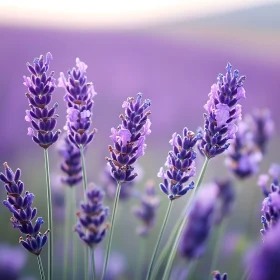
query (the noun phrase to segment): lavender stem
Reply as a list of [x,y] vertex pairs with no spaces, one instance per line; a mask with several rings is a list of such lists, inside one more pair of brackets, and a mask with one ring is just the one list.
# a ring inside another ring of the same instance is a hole
[[163,278],[163,280],[166,280],[170,278],[170,275],[172,267],[176,254],[181,235],[187,221],[191,204],[196,193],[201,184],[208,165],[210,159],[206,157],[202,169],[198,178],[196,186],[192,192],[191,193],[190,199],[188,200],[187,207],[188,211],[181,223],[179,228],[180,229],[176,228],[177,235],[169,256],[167,264],[165,270]]
[[71,225],[71,219],[67,217],[69,217],[69,213],[71,213],[71,199],[70,192],[73,190],[69,187],[67,187],[65,191],[66,191],[65,200],[66,204],[64,218],[64,237],[65,235],[64,242],[64,252],[63,279],[65,280],[69,279],[67,277],[69,258],[69,247],[70,243]]
[[37,255],[38,265],[40,273],[41,280],[45,280],[45,277],[42,263],[40,255]]
[[47,198],[48,204],[47,202],[48,208],[48,222],[50,233],[48,245],[48,278],[49,280],[53,279],[53,267],[52,263],[53,259],[53,230],[52,211],[51,192],[50,178],[49,161],[48,153],[48,149],[44,149],[45,167],[46,176],[47,192]]
[[78,261],[78,240],[77,236],[73,233],[73,230],[72,225],[76,223],[76,188],[74,188],[71,190],[72,196],[72,204],[73,212],[71,216],[73,217],[73,224],[71,224],[71,229],[73,240],[73,275],[73,279],[76,279],[77,275]]
[[[82,166],[83,182],[84,194],[84,198],[85,202],[87,201],[87,197],[86,193],[87,187],[87,179],[86,168],[84,154],[84,149],[82,145],[80,145],[79,148],[82,162]],[[88,249],[86,246],[84,249],[84,279],[87,280],[88,275],[89,271],[88,266]]]
[[118,182],[116,194],[114,202],[112,215],[111,222],[111,229],[109,235],[109,239],[106,251],[105,259],[103,269],[101,280],[103,280],[105,279],[107,267],[109,255],[110,253],[111,245],[113,234],[115,218],[116,213],[118,204],[121,187],[121,183],[119,182]]
[[95,264],[95,259],[94,248],[95,247],[91,248],[92,263],[92,279],[95,280],[96,279]]
[[151,274],[155,260],[156,257],[158,252],[159,247],[163,234],[164,231],[170,214],[173,200],[170,200],[167,210],[162,227],[156,244],[152,257],[149,267],[148,272],[146,278],[146,280],[152,279],[151,278]]
[[139,258],[137,266],[136,277],[135,279],[142,279],[142,275],[143,269],[145,266],[145,260],[146,250],[147,242],[145,237],[141,237],[139,253]]
[[224,235],[227,225],[227,221],[222,221],[222,222],[219,226],[217,235],[215,249],[213,254],[212,259],[210,270],[209,276],[210,275],[209,279],[211,280],[212,278],[212,274],[211,274],[216,268],[218,258],[222,243],[222,239]]

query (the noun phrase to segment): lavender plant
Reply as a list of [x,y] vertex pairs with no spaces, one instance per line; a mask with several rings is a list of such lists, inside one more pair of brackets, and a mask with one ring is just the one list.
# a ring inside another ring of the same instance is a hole
[[32,136],[33,141],[44,149],[45,166],[47,190],[48,212],[48,220],[50,235],[48,246],[48,276],[51,280],[53,276],[52,253],[53,255],[53,229],[52,214],[51,193],[50,178],[49,165],[48,148],[58,140],[60,130],[54,131],[56,124],[56,119],[58,116],[55,112],[58,105],[56,102],[50,109],[49,106],[52,100],[52,95],[55,89],[55,85],[54,72],[52,72],[48,75],[50,61],[53,59],[51,53],[47,52],[45,62],[42,54],[39,58],[35,58],[33,62],[33,66],[29,63],[26,64],[31,76],[29,77],[24,76],[24,84],[28,89],[28,93],[25,94],[29,101],[30,110],[27,110],[25,120],[31,123],[31,127],[28,128],[28,135]]
[[37,208],[32,208],[32,204],[35,197],[34,194],[27,191],[24,192],[24,183],[20,180],[21,172],[19,168],[14,173],[5,161],[4,166],[5,170],[5,174],[0,173],[0,180],[5,184],[5,188],[7,192],[7,200],[4,200],[3,203],[13,215],[10,220],[14,228],[18,229],[22,234],[26,235],[26,238],[20,237],[19,241],[25,249],[32,253],[36,255],[38,259],[39,268],[41,276],[41,279],[45,279],[42,265],[41,261],[40,254],[43,248],[47,241],[48,237],[49,230],[42,234],[40,231],[41,227],[44,222],[42,218],[38,217],[35,222],[33,220],[35,219],[37,212]]
[[146,148],[145,140],[147,135],[151,133],[150,127],[151,123],[148,117],[151,112],[146,110],[150,107],[151,103],[149,99],[147,99],[142,102],[142,94],[138,93],[136,100],[131,97],[124,102],[122,106],[125,110],[125,114],[120,115],[122,122],[117,128],[111,128],[112,135],[110,137],[114,143],[114,147],[109,145],[109,150],[111,154],[111,158],[106,158],[106,159],[111,167],[111,174],[117,183],[117,189],[113,209],[111,221],[111,230],[109,234],[109,239],[106,252],[102,276],[101,279],[105,278],[108,260],[110,252],[114,226],[115,216],[119,199],[121,187],[123,183],[133,181],[138,174],[133,172],[134,169],[133,164],[137,161],[139,157],[143,156]]
[[[200,145],[200,149],[206,157],[205,161],[197,181],[195,190],[198,189],[202,181],[210,159],[224,152],[229,146],[231,140],[235,138],[235,135],[238,129],[236,122],[241,119],[241,105],[238,103],[240,99],[245,98],[245,91],[243,87],[245,76],[239,76],[239,71],[237,70],[232,71],[232,67],[229,62],[226,67],[226,75],[218,74],[217,83],[212,85],[208,102],[203,106],[207,112],[204,116],[205,121],[203,135]],[[174,231],[177,231],[176,237],[167,263],[163,278],[165,280],[169,278],[173,262],[175,257],[181,234],[186,223],[188,215],[185,215],[182,219],[178,227],[174,228]],[[193,191],[186,208],[188,208],[192,201],[196,191]],[[187,211],[183,211],[184,214]]]

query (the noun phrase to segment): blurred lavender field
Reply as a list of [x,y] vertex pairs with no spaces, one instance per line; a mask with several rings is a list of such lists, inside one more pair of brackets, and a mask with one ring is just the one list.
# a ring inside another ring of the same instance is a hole
[[[0,62],[0,83],[1,87],[0,122],[2,129],[0,151],[0,162],[8,161],[11,167],[22,169],[26,187],[36,195],[36,205],[40,207],[40,214],[46,218],[46,197],[44,170],[43,150],[34,145],[27,133],[27,124],[24,118],[28,105],[22,76],[27,74],[26,62],[41,54],[50,51],[54,58],[51,66],[57,80],[60,72],[65,72],[73,66],[77,56],[89,66],[87,73],[89,80],[93,82],[97,94],[93,111],[93,124],[98,130],[94,143],[89,147],[86,157],[89,180],[102,185],[106,162],[104,158],[108,153],[110,129],[119,123],[118,117],[122,110],[122,102],[129,96],[135,96],[138,91],[152,101],[151,112],[152,132],[147,141],[148,146],[144,157],[140,161],[143,171],[142,179],[136,187],[142,190],[147,180],[152,179],[159,183],[156,174],[165,161],[172,132],[181,132],[184,125],[194,131],[203,124],[203,106],[207,100],[211,85],[216,81],[217,73],[223,71],[228,61],[246,77],[246,99],[242,101],[243,114],[249,113],[256,108],[269,108],[275,121],[276,131],[261,166],[261,173],[266,172],[271,162],[280,162],[280,152],[277,145],[279,140],[280,116],[278,101],[280,89],[279,71],[280,67],[279,40],[280,22],[278,16],[280,9],[280,3],[261,7],[188,21],[181,20],[130,30],[72,30],[1,25],[0,30]],[[253,242],[260,239],[260,206],[262,195],[257,185],[257,175],[248,180],[236,182],[237,188],[237,200],[233,212],[229,218],[227,230],[219,259],[219,270],[228,272],[231,280],[239,280],[243,270],[243,255]],[[132,279],[137,260],[138,241],[135,231],[138,224],[131,212],[136,200],[132,199],[120,204],[112,250],[121,252],[124,256],[119,258],[126,270],[123,277],[111,279]],[[63,235],[62,230],[63,210],[58,208],[55,218],[56,253],[55,260],[56,279],[60,279],[60,269],[63,263],[62,246]],[[10,224],[8,210],[0,207],[1,241],[16,245],[18,236]],[[54,146],[50,148],[51,169],[54,193],[59,193],[58,204],[63,203],[63,189],[58,182],[59,170],[59,156]],[[227,178],[231,176],[224,165],[224,155],[213,160],[206,174],[205,183],[215,178]],[[197,275],[192,280],[204,279],[210,270],[210,260],[213,253],[214,230],[208,244],[208,249],[196,268]],[[156,226],[152,231],[148,241],[149,248],[153,248],[167,205],[167,199],[158,191],[161,201]],[[53,100],[59,103],[58,127],[62,130],[65,123],[66,109],[63,99],[64,90],[57,87]],[[183,199],[177,202],[165,235],[163,245],[166,241],[169,233],[175,223],[176,216],[187,201]],[[35,257],[29,256],[27,264],[23,269],[23,275],[38,277]],[[147,253],[145,266],[150,260],[152,249]],[[202,164],[203,159],[198,156],[198,170]],[[1,198],[6,197],[3,189],[0,193]],[[248,229],[248,217],[253,217]],[[42,261],[46,263],[46,255],[44,251]],[[244,236],[244,231],[249,231],[248,235]]]

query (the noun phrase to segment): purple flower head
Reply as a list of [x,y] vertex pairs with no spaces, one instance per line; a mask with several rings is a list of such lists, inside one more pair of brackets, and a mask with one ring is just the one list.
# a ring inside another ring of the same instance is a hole
[[82,181],[82,173],[81,158],[79,149],[69,141],[69,138],[65,135],[61,141],[59,143],[59,148],[58,146],[59,152],[60,154],[63,159],[63,161],[61,165],[61,169],[64,173],[65,175],[61,180],[63,183],[71,187],[72,187],[78,184]]
[[[27,191],[24,192],[24,185],[20,178],[21,173],[19,168],[14,173],[5,161],[4,165],[5,169],[5,175],[2,173],[0,173],[0,180],[5,183],[5,187],[7,192],[7,200],[4,200],[3,203],[13,215],[10,220],[13,225],[13,227],[19,229],[19,231],[27,236],[27,241],[25,242],[21,237],[20,241],[25,248],[31,252],[35,254],[39,254],[47,240],[48,231],[42,235],[39,231],[41,227],[44,222],[42,218],[38,217],[34,223],[33,221],[36,216],[37,212],[37,208],[32,208],[32,204],[35,197],[34,194]],[[28,247],[28,240],[33,244],[32,247]],[[37,248],[33,243],[33,238],[37,243]]]
[[74,144],[75,146],[80,147],[80,146],[85,147],[92,141],[95,134],[97,130],[90,131],[93,103],[94,105],[93,97],[97,94],[94,90],[93,83],[87,81],[86,71],[87,67],[85,63],[81,61],[77,57],[76,61],[76,65],[73,69],[68,71],[68,78],[67,81],[63,73],[60,73],[60,77],[58,80],[58,87],[62,87],[66,90],[65,98],[64,98],[67,105],[67,120],[65,128],[66,128],[70,142]]
[[252,130],[250,125],[246,119],[245,119],[238,122],[238,130],[236,134],[236,138],[232,142],[229,148],[227,153],[227,157],[225,163],[229,168],[237,177],[241,179],[245,179],[255,174],[259,171],[260,164],[262,160],[263,156],[261,151],[254,139],[254,133]]
[[204,253],[205,247],[205,243],[210,232],[211,228],[213,224],[216,204],[217,199],[219,191],[216,185],[213,184],[201,189],[200,189],[197,196],[190,213],[188,221],[182,235],[180,243],[179,250],[181,256],[190,259],[198,258]]
[[234,70],[232,74],[232,66],[228,63],[226,68],[227,72],[225,76],[218,74],[217,83],[212,85],[207,104],[203,105],[207,113],[203,115],[205,119],[203,140],[201,142],[201,149],[207,158],[211,158],[225,151],[229,146],[229,140],[235,138],[235,134],[238,129],[236,125],[236,121],[241,119],[241,105],[237,104],[240,99],[245,97],[245,91],[243,87],[243,83],[245,79],[245,75],[240,77],[238,70]]
[[141,200],[141,205],[134,209],[134,213],[137,218],[143,223],[143,225],[137,229],[137,233],[141,236],[147,236],[149,232],[154,225],[156,217],[156,212],[159,205],[159,199],[156,195],[155,185],[153,181],[148,181],[145,188],[145,193],[142,195]]
[[227,180],[219,180],[215,182],[216,185],[218,189],[218,199],[216,203],[215,218],[215,222],[216,224],[220,224],[225,217],[229,215],[232,209],[235,199],[236,193],[235,195],[235,190],[233,184],[231,180],[225,179]]
[[269,170],[269,174],[272,176],[273,180],[272,184],[268,188],[269,176],[267,175],[261,175],[258,182],[259,186],[260,186],[265,197],[262,204],[262,214],[261,221],[264,228],[260,230],[262,235],[266,235],[267,231],[279,223],[280,211],[280,189],[278,179],[280,172],[280,165],[272,164]]
[[24,266],[27,260],[27,256],[26,251],[24,251],[20,248],[16,246],[16,247],[5,244],[1,243],[3,244],[0,244],[0,279],[11,280],[19,279],[20,273]]
[[91,190],[87,192],[87,203],[81,203],[81,211],[77,213],[79,220],[76,226],[75,230],[79,236],[87,245],[91,247],[101,242],[104,238],[108,229],[109,225],[106,221],[109,212],[108,208],[103,206],[103,202],[104,194],[100,189],[91,186]]
[[248,122],[252,131],[253,135],[253,139],[256,144],[260,149],[262,153],[266,152],[267,145],[271,137],[273,136],[275,127],[274,122],[271,116],[271,112],[267,109],[258,109],[253,112],[252,115],[248,116]]
[[194,161],[196,157],[196,152],[193,150],[197,142],[202,136],[199,132],[196,136],[195,133],[191,131],[184,127],[182,136],[176,133],[172,134],[172,138],[169,142],[172,147],[172,151],[169,152],[166,163],[167,171],[164,172],[164,170],[162,166],[157,176],[163,179],[163,183],[160,184],[161,190],[168,196],[170,200],[176,199],[186,194],[189,190],[194,188],[194,182],[192,181],[189,185],[185,186],[184,185],[191,177],[195,176],[196,169]]
[[149,99],[147,99],[142,102],[142,94],[138,93],[136,100],[131,97],[124,102],[122,107],[125,108],[125,114],[120,116],[122,123],[116,128],[111,129],[112,134],[110,137],[114,143],[114,146],[109,146],[109,150],[111,154],[111,158],[106,158],[111,168],[111,175],[118,183],[131,182],[137,175],[137,173],[132,173],[134,169],[133,165],[139,157],[144,155],[144,151],[146,148],[145,140],[147,135],[151,133],[150,127],[151,123],[148,117],[151,112],[146,110],[150,107],[151,103]]
[[250,272],[247,280],[273,280],[279,279],[280,271],[280,244],[279,240],[280,232],[280,225],[279,223],[266,234],[264,242],[259,242],[255,247],[249,254],[247,258],[247,268]]
[[49,107],[55,87],[55,80],[53,76],[55,72],[51,72],[49,76],[47,73],[49,68],[49,64],[52,59],[52,55],[47,52],[45,61],[42,55],[38,58],[34,58],[33,66],[27,62],[27,67],[32,76],[28,77],[24,76],[24,85],[28,88],[28,92],[26,95],[29,101],[30,110],[27,110],[25,120],[31,123],[31,127],[28,128],[28,135],[32,136],[33,141],[43,148],[46,149],[51,145],[57,141],[60,131],[61,130],[54,131],[57,122],[56,119],[58,116],[55,112],[58,105],[56,102],[50,109]]
[[212,272],[213,278],[213,280],[228,280],[227,274],[226,273],[222,274],[218,271],[214,271]]

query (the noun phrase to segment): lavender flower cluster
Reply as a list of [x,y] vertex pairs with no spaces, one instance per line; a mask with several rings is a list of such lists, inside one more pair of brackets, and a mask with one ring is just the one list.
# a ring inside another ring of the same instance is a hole
[[48,107],[52,99],[52,95],[55,89],[56,85],[55,86],[54,72],[51,72],[49,76],[47,73],[49,68],[50,61],[53,59],[51,53],[47,53],[45,63],[42,55],[38,58],[34,58],[33,66],[27,62],[27,67],[30,73],[31,73],[31,77],[24,76],[24,84],[28,89],[28,93],[25,94],[29,101],[30,110],[27,110],[25,120],[29,122],[33,126],[28,128],[28,135],[32,136],[33,141],[43,148],[46,149],[51,145],[57,141],[59,136],[60,130],[53,132],[57,123],[56,118],[59,116],[55,113],[58,106],[56,102],[50,109]]
[[108,229],[109,225],[106,221],[106,219],[109,213],[109,209],[103,206],[103,202],[104,194],[101,190],[95,187],[91,187],[93,188],[87,192],[87,201],[82,203],[81,204],[81,211],[77,213],[79,220],[77,225],[75,229],[79,236],[87,245],[91,247],[99,243],[103,240]]
[[138,93],[136,100],[131,97],[124,102],[122,106],[125,110],[125,114],[120,116],[122,123],[116,128],[111,129],[112,134],[110,137],[114,143],[114,146],[109,146],[109,150],[111,154],[111,158],[106,158],[111,167],[111,173],[112,175],[118,183],[131,182],[137,175],[137,173],[132,173],[134,169],[133,165],[139,157],[143,156],[146,148],[145,140],[147,135],[151,134],[150,125],[151,127],[151,122],[148,117],[152,113],[146,110],[151,106],[151,102],[148,98],[142,102],[142,94]]
[[7,199],[3,203],[13,215],[10,220],[13,225],[13,227],[18,229],[21,233],[26,235],[26,240],[20,236],[20,242],[24,248],[25,248],[30,252],[36,255],[40,254],[44,245],[45,245],[47,241],[48,229],[44,234],[40,233],[41,226],[44,222],[42,218],[38,217],[35,222],[33,221],[35,218],[37,213],[37,209],[32,207],[33,202],[35,195],[27,191],[24,192],[24,183],[20,180],[21,172],[19,168],[14,173],[5,161],[4,166],[5,170],[5,174],[0,173],[0,180],[5,184],[5,188],[7,192]]
[[196,144],[201,138],[202,136],[199,132],[196,136],[195,133],[191,131],[184,127],[182,136],[176,133],[172,134],[172,138],[169,142],[174,150],[169,152],[166,163],[165,164],[168,169],[165,173],[163,167],[160,168],[158,175],[164,181],[160,185],[160,190],[167,195],[170,200],[176,199],[186,194],[189,190],[194,188],[194,182],[192,181],[189,185],[185,186],[184,185],[191,178],[195,176],[196,169],[194,161],[196,157],[196,152],[193,150]]

